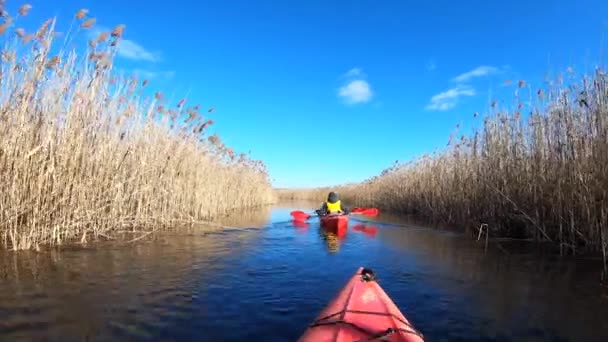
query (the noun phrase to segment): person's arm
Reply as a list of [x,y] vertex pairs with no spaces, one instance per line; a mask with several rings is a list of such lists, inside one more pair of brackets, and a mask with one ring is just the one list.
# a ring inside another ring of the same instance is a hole
[[323,202],[320,208],[315,211],[317,214],[318,215],[322,216],[326,214],[327,212],[327,207],[326,202]]
[[349,214],[350,212],[350,207],[343,204],[341,204],[341,208],[342,210],[345,214]]

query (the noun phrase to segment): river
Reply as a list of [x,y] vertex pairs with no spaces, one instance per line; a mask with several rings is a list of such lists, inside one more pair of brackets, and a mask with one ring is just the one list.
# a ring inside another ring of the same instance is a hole
[[519,246],[491,247],[484,253],[483,245],[457,233],[414,226],[398,226],[379,223],[363,225],[352,219],[346,235],[340,238],[324,233],[315,219],[307,227],[293,226],[288,212],[295,209],[312,208],[308,206],[268,207],[233,220],[235,228],[206,234],[197,229],[185,229],[152,235],[134,243],[106,242],[84,247],[73,246],[50,252],[0,252],[0,340],[118,340],[295,341],[359,266],[373,268],[381,285],[402,311],[428,341],[491,340],[496,341],[608,341],[608,298],[599,281],[599,263],[595,260],[570,260]]

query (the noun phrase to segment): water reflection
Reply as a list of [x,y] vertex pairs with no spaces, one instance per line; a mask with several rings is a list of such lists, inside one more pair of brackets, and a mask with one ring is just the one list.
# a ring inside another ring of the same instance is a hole
[[[0,251],[0,336],[7,339],[45,340],[51,337],[69,336],[77,341],[92,337],[130,336],[135,339],[156,337],[150,332],[164,328],[169,317],[191,317],[196,308],[191,305],[197,298],[196,288],[214,273],[225,258],[246,254],[248,249],[260,238],[261,229],[218,230],[216,234],[205,234],[211,227],[192,226],[178,228],[174,231],[154,233],[136,243],[110,242],[92,244],[85,247],[73,246],[38,253],[29,251],[17,252]],[[259,227],[268,223],[271,208],[261,208],[258,212],[248,211],[240,218],[224,218],[223,224],[238,227]]]
[[245,215],[247,222],[234,218],[225,224],[245,229],[218,230],[215,234],[203,234],[200,227],[155,234],[134,244],[111,243],[39,253],[0,253],[0,336],[6,340],[84,340],[91,337],[104,340],[229,340],[294,341],[360,265],[376,269],[383,287],[404,313],[430,340],[568,340],[579,341],[608,340],[608,301],[601,297],[597,265],[535,253],[524,247],[504,244],[502,250],[491,246],[488,252],[467,237],[410,226],[407,222],[392,222],[403,227],[384,225],[379,217],[373,222],[349,222],[350,234],[339,236],[320,227],[318,219],[303,223],[290,222],[289,212],[295,208],[285,207]]
[[377,225],[373,225],[365,224],[359,223],[361,224],[357,224],[352,227],[352,230],[363,233],[365,235],[371,238],[373,238],[377,235],[378,231],[378,227]]
[[[484,335],[518,340],[533,338],[553,340],[561,338],[580,341],[602,340],[599,335],[606,336],[608,300],[601,298],[602,289],[599,283],[600,263],[558,257],[552,254],[545,254],[530,244],[518,242],[491,244],[489,251],[484,252],[483,246],[464,236],[413,227],[409,228],[382,227],[378,238],[388,247],[395,250],[408,250],[415,258],[418,267],[425,269],[424,281],[442,291],[433,300],[441,303],[442,319],[450,319],[465,305],[473,306],[477,312],[468,316],[462,315],[462,322],[480,320],[484,317],[493,318],[481,326]],[[457,323],[450,325],[452,331],[438,329],[432,322],[422,321],[419,328],[431,332],[432,336],[451,333],[462,328]],[[411,274],[403,274],[402,282],[409,282]],[[463,337],[469,332],[461,331]],[[561,323],[566,318],[569,324]]]
[[341,243],[345,236],[345,233],[340,236],[332,232],[330,232],[323,228],[320,228],[319,231],[321,239],[324,241],[328,251],[332,254],[336,254],[340,249]]
[[249,209],[239,210],[225,217],[222,217],[217,220],[223,225],[242,228],[263,227],[271,223],[272,222],[273,206],[261,206],[261,207]]
[[310,224],[307,222],[305,222],[297,220],[292,220],[291,222],[293,226],[297,228],[301,228],[304,229],[309,228]]
[[[193,286],[213,272],[216,261],[230,255],[234,256],[242,252],[253,235],[249,232],[244,232],[228,240],[219,238],[192,238],[188,236],[161,236],[155,239],[128,246],[106,244],[98,248],[76,249],[38,253],[33,252],[5,253],[0,254],[0,267],[3,277],[0,288],[0,335],[9,340],[24,338],[43,341],[51,336],[68,336],[81,340],[92,336],[123,335],[139,338],[154,337],[146,332],[146,326],[151,325],[155,328],[162,328],[166,317],[177,315],[186,316],[191,314],[191,302],[197,298]],[[198,277],[192,277],[193,271]]]

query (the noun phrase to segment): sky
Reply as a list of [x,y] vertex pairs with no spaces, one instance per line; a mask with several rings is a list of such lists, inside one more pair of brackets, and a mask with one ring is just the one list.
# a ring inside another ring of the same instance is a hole
[[[48,18],[57,16],[59,32],[68,28],[77,9],[88,8],[90,17],[96,17],[95,30],[108,29],[120,24],[127,25],[115,67],[136,72],[150,80],[150,86],[161,91],[176,102],[183,97],[204,107],[214,107],[214,129],[226,144],[265,162],[275,187],[309,187],[357,182],[378,174],[397,160],[405,161],[445,147],[457,124],[467,130],[480,124],[472,113],[485,113],[492,99],[503,98],[510,106],[518,80],[525,80],[530,92],[543,85],[547,75],[552,77],[570,67],[576,73],[586,73],[605,63],[608,22],[608,0],[556,1],[409,1],[333,0],[283,1],[255,0],[192,1],[176,0],[156,4],[152,1],[81,0],[77,2],[32,0],[30,14],[22,19],[24,27],[35,27]],[[22,3],[7,1],[7,9],[12,15]]]

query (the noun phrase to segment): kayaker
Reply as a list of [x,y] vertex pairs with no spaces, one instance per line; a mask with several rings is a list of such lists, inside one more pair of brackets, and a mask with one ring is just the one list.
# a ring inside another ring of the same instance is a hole
[[350,208],[344,205],[341,201],[338,194],[332,191],[328,195],[327,201],[323,202],[320,209],[317,209],[316,212],[319,216],[324,216],[328,214],[338,214],[342,213],[347,214],[350,212]]

